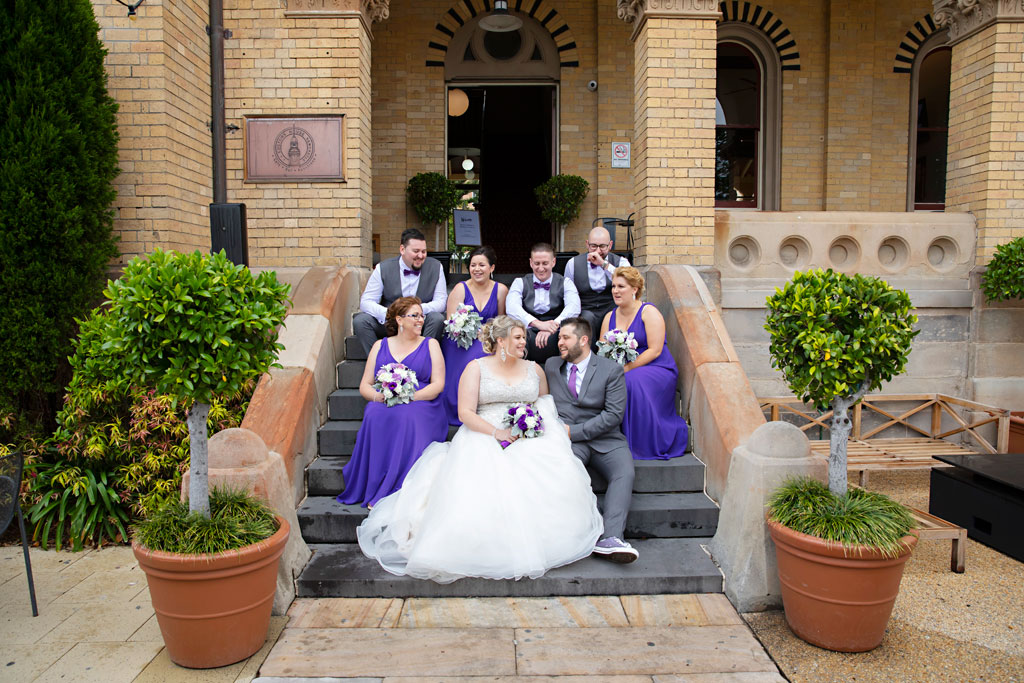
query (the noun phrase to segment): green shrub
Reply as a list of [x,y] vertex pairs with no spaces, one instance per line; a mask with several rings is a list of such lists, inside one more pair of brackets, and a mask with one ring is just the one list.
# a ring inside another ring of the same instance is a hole
[[583,202],[589,191],[589,183],[580,176],[560,174],[553,176],[534,190],[543,218],[562,226],[567,225],[579,217]]
[[906,549],[901,540],[914,526],[913,518],[905,507],[881,494],[858,488],[851,489],[841,496],[834,495],[823,483],[802,477],[789,480],[774,492],[768,503],[769,518],[792,530],[843,545],[845,551],[854,546],[864,546],[879,550],[886,556],[895,557]]
[[1024,237],[1019,237],[1009,242],[997,246],[995,254],[988,264],[982,279],[981,288],[988,302],[1012,299],[1024,299]]
[[820,411],[831,407],[829,485],[837,496],[846,493],[846,442],[852,425],[846,411],[867,392],[877,389],[905,368],[913,339],[918,333],[913,327],[917,320],[909,296],[879,278],[837,273],[830,269],[795,273],[789,282],[767,299],[766,329],[769,333],[772,365],[781,371],[791,390],[805,402],[813,403]]
[[426,172],[417,174],[409,180],[407,188],[407,198],[420,220],[426,225],[447,224],[452,215],[452,211],[459,205],[461,194],[455,183],[439,172]]
[[0,5],[0,150],[0,329],[5,333],[0,351],[0,442],[16,439],[27,433],[41,436],[52,427],[67,374],[65,360],[71,350],[75,330],[74,317],[84,315],[100,298],[107,264],[118,254],[112,233],[114,189],[111,183],[117,174],[116,104],[106,91],[105,50],[97,35],[99,29],[89,0],[52,0],[42,10],[36,2],[13,2]]

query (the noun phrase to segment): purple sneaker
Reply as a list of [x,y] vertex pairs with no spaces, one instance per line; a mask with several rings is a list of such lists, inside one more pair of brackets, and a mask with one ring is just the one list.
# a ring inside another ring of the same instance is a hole
[[638,558],[638,553],[632,546],[616,537],[607,537],[609,538],[600,539],[595,546],[593,554],[599,555],[610,561],[622,564],[630,563],[634,561]]

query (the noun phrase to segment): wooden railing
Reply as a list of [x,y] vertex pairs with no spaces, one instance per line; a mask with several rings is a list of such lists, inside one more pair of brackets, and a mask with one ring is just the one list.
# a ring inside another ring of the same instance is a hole
[[[898,395],[878,395],[866,397],[852,408],[852,429],[849,440],[865,441],[893,427],[901,426],[928,439],[941,440],[960,434],[971,438],[976,448],[988,453],[1005,453],[1008,449],[1010,417],[1009,410],[941,394],[902,394]],[[806,423],[798,426],[805,433],[815,426],[828,431],[832,410],[817,414],[804,408],[804,403],[796,397],[766,397],[758,399],[761,409],[768,412],[768,419],[773,422],[792,414]],[[978,432],[978,428],[992,423],[996,424],[996,444],[992,443]],[[881,417],[883,422],[866,430],[862,429],[866,410]],[[930,424],[927,430],[909,420],[923,411],[930,411]],[[958,413],[954,406],[983,415],[970,422]],[[910,403],[908,409],[901,412],[881,407],[892,403]],[[943,429],[943,417],[948,415],[957,426],[947,429]]]

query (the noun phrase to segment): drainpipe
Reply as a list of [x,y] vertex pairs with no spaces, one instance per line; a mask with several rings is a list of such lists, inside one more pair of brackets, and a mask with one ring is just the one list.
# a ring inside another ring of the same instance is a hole
[[224,42],[226,35],[223,23],[223,0],[209,0],[209,18],[211,85],[211,104],[212,162],[212,179],[213,203],[226,203],[226,151],[224,73]]

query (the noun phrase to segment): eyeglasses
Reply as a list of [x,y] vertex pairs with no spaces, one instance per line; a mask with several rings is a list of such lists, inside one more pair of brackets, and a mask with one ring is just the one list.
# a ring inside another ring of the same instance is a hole
[[400,317],[410,318],[414,320],[423,319],[425,316],[421,313],[411,313],[409,314],[405,314]]
[[604,250],[609,248],[610,244],[606,243],[604,244],[596,244],[587,242],[588,246],[593,249]]

